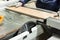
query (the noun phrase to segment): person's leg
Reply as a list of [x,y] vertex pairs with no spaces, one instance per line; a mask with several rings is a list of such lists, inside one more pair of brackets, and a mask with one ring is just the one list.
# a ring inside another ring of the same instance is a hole
[[22,6],[21,4],[22,7],[31,0],[20,0],[21,3],[22,1]]
[[57,3],[52,4],[54,5],[43,3],[41,1],[37,0],[36,3],[36,7],[39,8],[40,8],[52,11],[56,12],[60,9],[59,8]]

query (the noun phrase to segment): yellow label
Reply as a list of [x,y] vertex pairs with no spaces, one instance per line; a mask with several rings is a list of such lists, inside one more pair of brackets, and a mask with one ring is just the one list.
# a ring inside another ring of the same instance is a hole
[[4,19],[4,16],[0,16],[0,23],[1,25]]

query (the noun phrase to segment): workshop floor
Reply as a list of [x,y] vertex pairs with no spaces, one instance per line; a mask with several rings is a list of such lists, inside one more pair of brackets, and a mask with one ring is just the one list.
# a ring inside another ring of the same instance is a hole
[[[28,16],[22,15],[19,13],[14,12],[10,11],[2,10],[4,11],[0,11],[0,14],[5,16],[5,21],[9,23],[13,23],[14,27],[15,26],[21,26],[28,21],[35,21],[36,19]],[[42,34],[42,36],[38,36],[38,39],[36,40],[44,40],[49,36],[47,35],[49,34],[46,33]],[[35,3],[36,2],[32,2],[32,3],[27,4],[24,6],[32,8],[36,8]],[[32,0],[34,1],[36,0]],[[15,25],[15,24],[16,24],[17,25]],[[42,37],[42,38],[41,39],[41,37]],[[45,37],[45,38],[44,39],[44,37]]]
[[29,21],[33,21],[37,19],[27,16],[23,15],[22,15],[19,13],[14,12],[10,11],[9,11],[3,10],[5,11],[0,11],[0,14],[5,16],[5,21],[9,22],[10,24],[11,22],[15,24],[16,23],[18,25],[22,26],[25,22]]

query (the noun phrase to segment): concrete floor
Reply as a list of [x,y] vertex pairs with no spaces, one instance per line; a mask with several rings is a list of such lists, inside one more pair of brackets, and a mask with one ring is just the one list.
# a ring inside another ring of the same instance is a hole
[[[28,21],[34,21],[38,19],[33,18],[28,16],[22,15],[18,13],[10,11],[2,10],[1,12],[0,10],[0,14],[5,16],[5,22],[8,23],[13,23],[14,27],[15,26],[23,27],[21,26]],[[45,33],[40,36],[38,36],[38,40],[44,40],[48,37],[48,33]],[[25,5],[26,7],[35,8],[36,8],[35,3],[36,2],[31,2],[33,3],[29,3]],[[37,0],[33,0],[31,1],[35,1]],[[47,34],[47,35],[46,36],[46,34]],[[41,37],[42,37],[42,38],[41,39]]]

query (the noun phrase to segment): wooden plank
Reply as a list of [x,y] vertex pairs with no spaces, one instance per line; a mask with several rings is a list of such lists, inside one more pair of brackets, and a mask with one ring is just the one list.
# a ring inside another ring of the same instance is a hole
[[55,16],[57,17],[51,17],[54,19],[60,20],[60,16]]
[[5,9],[9,10],[21,13],[26,15],[33,16],[33,17],[45,19],[49,17],[53,17],[57,15],[57,13],[56,12],[52,13],[45,12],[32,9],[24,7],[17,7],[19,8],[13,7],[9,7]]

